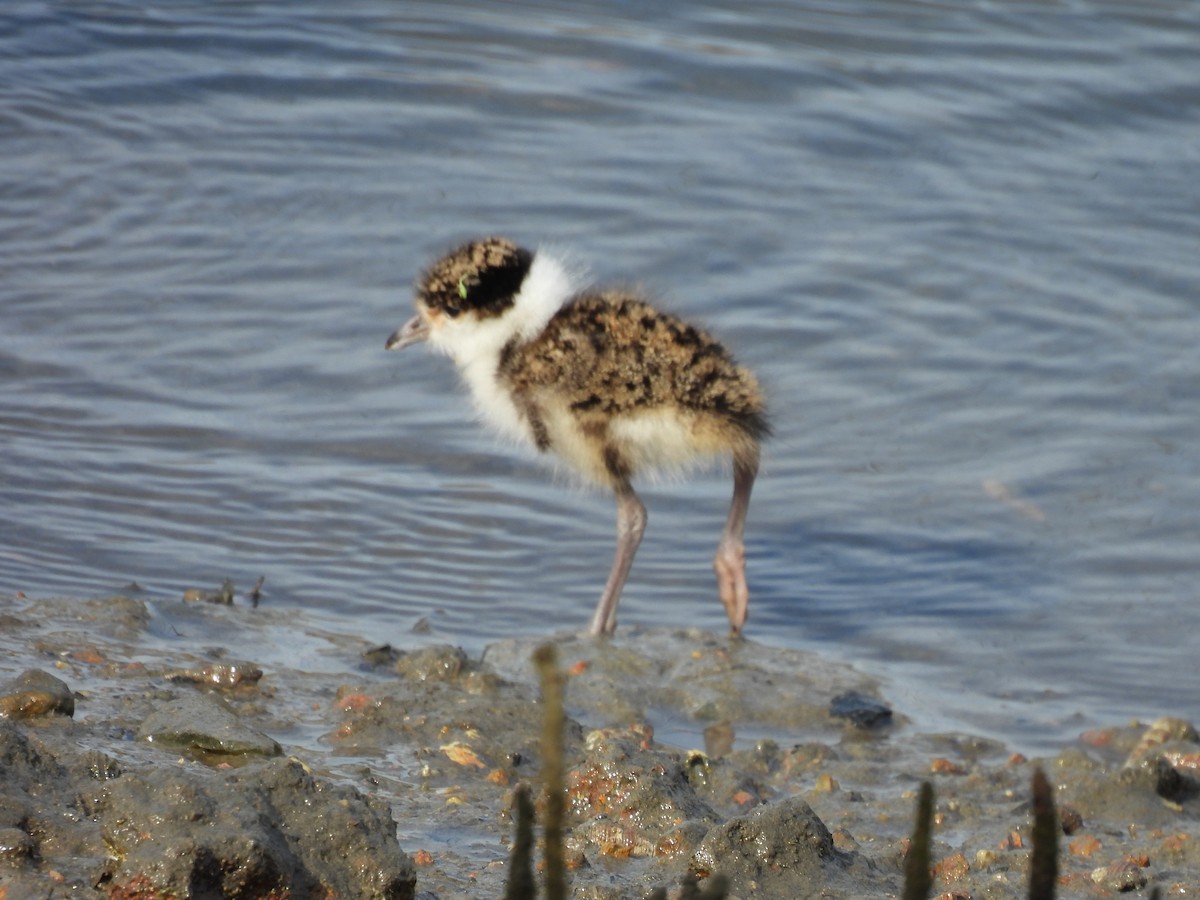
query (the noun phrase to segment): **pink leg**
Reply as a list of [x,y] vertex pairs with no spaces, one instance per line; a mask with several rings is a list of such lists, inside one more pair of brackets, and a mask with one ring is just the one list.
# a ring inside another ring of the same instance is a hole
[[714,558],[714,569],[716,573],[719,595],[725,607],[731,627],[731,635],[739,635],[748,615],[749,592],[745,574],[744,527],[752,489],[758,470],[758,458],[756,453],[751,459],[734,459],[734,487],[732,501],[726,524]]
[[624,584],[643,535],[647,519],[645,508],[627,481],[618,484],[616,488],[617,512],[617,544],[616,553],[606,585],[597,605],[589,630],[591,635],[611,635],[616,629],[616,612]]

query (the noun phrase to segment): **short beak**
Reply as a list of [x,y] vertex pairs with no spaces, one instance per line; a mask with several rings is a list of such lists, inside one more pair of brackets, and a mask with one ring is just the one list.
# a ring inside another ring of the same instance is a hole
[[389,336],[385,345],[385,350],[396,350],[427,340],[429,336],[429,328],[422,318],[418,314]]

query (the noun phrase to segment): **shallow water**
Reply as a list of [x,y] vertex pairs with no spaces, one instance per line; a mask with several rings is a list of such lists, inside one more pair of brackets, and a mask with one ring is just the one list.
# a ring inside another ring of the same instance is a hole
[[[135,581],[157,596],[266,575],[265,603],[304,608],[353,632],[403,644],[424,616],[439,637],[476,650],[491,639],[583,625],[606,573],[613,542],[611,499],[571,488],[477,429],[447,362],[416,351],[385,355],[382,341],[409,313],[409,284],[428,258],[462,237],[493,231],[569,251],[600,280],[634,281],[722,336],[768,385],[776,428],[748,525],[753,637],[855,663],[886,680],[891,698],[923,727],[984,731],[1029,748],[1050,747],[1085,727],[1166,713],[1200,719],[1200,668],[1194,664],[1200,528],[1200,317],[1200,142],[1200,6],[1190,2],[646,4],[250,4],[8,3],[0,22],[0,591],[93,596]],[[723,629],[708,562],[727,504],[728,479],[717,474],[645,489],[651,522],[621,608],[622,627],[681,623]]]

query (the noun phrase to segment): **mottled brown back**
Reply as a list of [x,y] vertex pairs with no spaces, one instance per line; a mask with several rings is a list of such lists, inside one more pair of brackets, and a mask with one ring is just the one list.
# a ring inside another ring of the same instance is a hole
[[586,418],[589,412],[613,416],[672,405],[720,417],[756,443],[769,433],[763,394],[753,373],[737,364],[728,352],[707,333],[670,314],[660,312],[636,296],[621,291],[587,292],[569,303],[552,318],[543,333],[528,343],[507,348],[501,360],[500,373],[517,395],[531,395],[539,389],[553,387],[577,413]]

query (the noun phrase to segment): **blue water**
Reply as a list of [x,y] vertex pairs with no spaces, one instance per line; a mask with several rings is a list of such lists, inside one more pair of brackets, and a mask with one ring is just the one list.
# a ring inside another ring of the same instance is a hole
[[[584,625],[604,578],[613,545],[611,498],[574,489],[478,429],[447,362],[415,350],[385,355],[383,339],[410,314],[410,282],[430,258],[466,236],[495,232],[569,252],[599,280],[641,284],[671,309],[704,322],[764,379],[776,424],[748,524],[752,638],[848,660],[883,678],[890,698],[920,726],[992,733],[1022,747],[1049,747],[1087,727],[1168,713],[1200,720],[1197,587],[1200,568],[1200,3],[1181,2],[1049,2],[465,3],[9,3],[0,14],[0,593],[99,595],[136,580],[154,597],[266,575],[264,602],[330,618],[349,631],[404,644],[424,616],[438,637],[477,650],[492,639]],[[651,521],[620,611],[622,626],[725,625],[709,567],[730,487],[720,472],[644,490]]]

